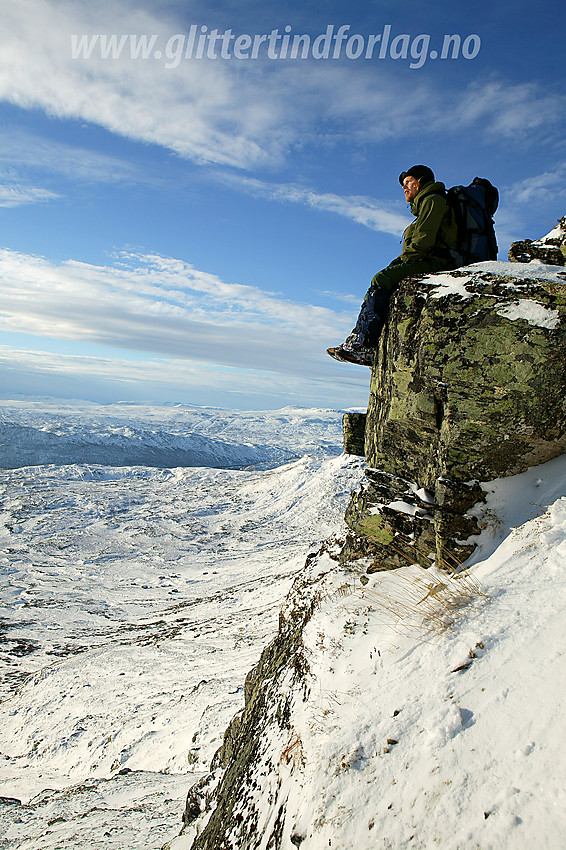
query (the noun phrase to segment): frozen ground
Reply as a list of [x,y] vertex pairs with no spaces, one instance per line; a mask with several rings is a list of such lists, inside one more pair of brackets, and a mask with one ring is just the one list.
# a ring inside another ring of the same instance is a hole
[[[3,701],[0,706],[0,796],[21,800],[21,805],[0,800],[0,848],[158,848],[178,833],[187,788],[206,768],[232,715],[243,704],[243,678],[277,628],[278,611],[293,578],[311,548],[340,527],[349,492],[361,474],[361,461],[341,456],[341,413],[330,411],[292,409],[263,413],[241,413],[195,408],[14,401],[2,403],[0,495],[0,675]],[[206,456],[208,466],[175,467],[175,463],[201,462]],[[162,469],[156,460],[171,462]]]

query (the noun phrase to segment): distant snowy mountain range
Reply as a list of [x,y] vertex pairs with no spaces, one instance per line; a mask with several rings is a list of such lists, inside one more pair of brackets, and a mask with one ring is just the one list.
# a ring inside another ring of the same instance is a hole
[[306,452],[339,451],[339,433],[341,414],[329,415],[328,411],[289,408],[274,412],[237,412],[180,405],[159,407],[127,404],[102,405],[42,400],[7,401],[0,402],[0,469],[50,464],[99,464],[111,466],[187,467],[238,468],[261,464],[276,464]]

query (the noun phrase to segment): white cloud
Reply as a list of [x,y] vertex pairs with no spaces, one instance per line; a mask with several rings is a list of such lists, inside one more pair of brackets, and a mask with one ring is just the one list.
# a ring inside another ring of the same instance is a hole
[[324,349],[348,332],[355,320],[354,312],[338,313],[326,308],[286,300],[259,288],[225,281],[179,260],[152,255],[121,255],[115,266],[98,266],[72,261],[56,264],[41,258],[0,250],[0,276],[3,282],[0,300],[0,330],[74,342],[79,346],[96,345],[204,364],[315,378],[328,371]]
[[[545,128],[545,134],[563,112],[564,95],[542,91],[533,84],[509,85],[493,79],[473,84],[463,91],[414,72],[400,76],[393,67],[356,62],[183,60],[173,69],[152,58],[71,58],[71,35],[157,34],[162,47],[172,35],[187,32],[186,8],[178,8],[183,17],[175,18],[168,4],[140,7],[126,2],[89,4],[75,0],[2,0],[3,37],[0,46],[0,97],[25,108],[39,108],[52,115],[89,121],[127,137],[160,145],[197,162],[248,168],[281,164],[293,149],[310,144],[373,144],[414,134],[458,134],[465,126],[508,138]],[[205,7],[191,4],[195,21],[211,18]]]
[[[9,344],[0,352],[0,393],[26,392],[94,398],[169,399],[180,398],[198,403],[214,403],[229,398],[237,407],[252,404],[312,403],[335,406],[362,404],[367,393],[368,370],[340,366],[326,356],[324,348],[343,339],[354,323],[356,310],[341,312],[284,299],[258,287],[230,283],[176,259],[150,255],[121,254],[114,265],[99,266],[70,260],[60,263],[7,250],[0,250],[0,328]],[[18,349],[18,334],[25,334],[25,352]]]
[[566,163],[558,162],[552,169],[533,175],[501,188],[501,197],[503,202],[496,216],[498,242],[501,250],[500,255],[505,256],[512,242],[525,239],[537,239],[543,237],[555,227],[558,220],[566,211]]
[[238,188],[257,196],[284,202],[298,203],[348,218],[373,230],[390,234],[399,237],[412,219],[408,216],[398,211],[398,205],[387,201],[377,201],[371,198],[360,196],[341,196],[331,193],[319,193],[311,189],[295,184],[272,184],[254,178],[250,178],[219,171],[216,178],[221,182]]
[[[455,127],[482,126],[488,133],[509,138],[526,137],[533,131],[541,128],[545,135],[555,123],[562,120],[566,98],[561,94],[545,91],[535,84],[506,84],[498,80],[471,83],[461,97],[455,98],[451,110],[444,114],[442,123],[446,128]],[[540,141],[540,136],[531,136],[532,140]]]
[[359,295],[355,295],[350,293],[344,293],[328,290],[318,290],[319,294],[326,297],[352,305],[360,306],[361,299]]
[[555,168],[524,179],[514,184],[507,189],[507,193],[512,201],[519,204],[546,203],[550,200],[566,196],[566,163],[558,163]]
[[21,184],[5,184],[0,186],[0,207],[13,207],[31,203],[46,202],[60,197],[60,195],[51,191],[37,187],[28,186]]
[[199,404],[231,404],[236,407],[270,407],[290,404],[336,407],[356,406],[365,403],[369,372],[351,368],[347,377],[335,369],[333,374],[321,369],[319,374],[297,376],[280,374],[276,378],[259,370],[245,370],[170,358],[144,359],[111,358],[52,353],[44,350],[20,350],[7,346],[0,346],[0,393],[4,398],[19,394],[88,398],[101,401],[124,400],[184,401]]
[[57,141],[52,141],[14,127],[4,126],[0,128],[0,172],[6,180],[17,177],[21,178],[41,172],[50,175],[62,176],[66,179],[88,182],[139,182],[145,178],[138,168],[131,163],[106,154]]
[[261,77],[251,78],[237,62],[185,62],[177,69],[167,69],[152,59],[72,59],[71,54],[71,35],[83,33],[106,34],[159,33],[166,39],[183,28],[180,22],[157,18],[148,11],[126,4],[61,2],[56,3],[45,0],[4,0],[2,12],[4,37],[0,45],[0,97],[25,108],[40,107],[52,115],[87,120],[128,137],[156,143],[201,162],[213,162],[239,166],[264,161],[276,155],[284,133],[281,109],[272,99],[266,98]]
[[[0,130],[0,207],[11,207],[35,203],[42,203],[62,198],[61,179],[86,183],[102,183],[155,184],[162,181],[160,177],[148,175],[131,163],[105,154],[57,141],[49,140],[15,127],[3,126]],[[56,183],[58,191],[36,185],[39,174],[48,185]]]

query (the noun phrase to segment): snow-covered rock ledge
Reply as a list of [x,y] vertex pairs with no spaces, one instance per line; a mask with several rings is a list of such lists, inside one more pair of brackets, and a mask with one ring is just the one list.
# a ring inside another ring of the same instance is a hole
[[528,263],[534,260],[539,260],[546,264],[564,266],[566,262],[566,216],[563,216],[558,222],[556,227],[544,237],[534,241],[527,239],[512,243],[507,256],[511,262]]

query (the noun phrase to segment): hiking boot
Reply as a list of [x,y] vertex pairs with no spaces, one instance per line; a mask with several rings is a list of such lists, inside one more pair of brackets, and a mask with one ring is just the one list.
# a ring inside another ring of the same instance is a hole
[[373,366],[375,354],[375,349],[362,346],[352,346],[347,343],[344,343],[336,347],[327,349],[327,354],[339,362],[345,362],[371,367]]

